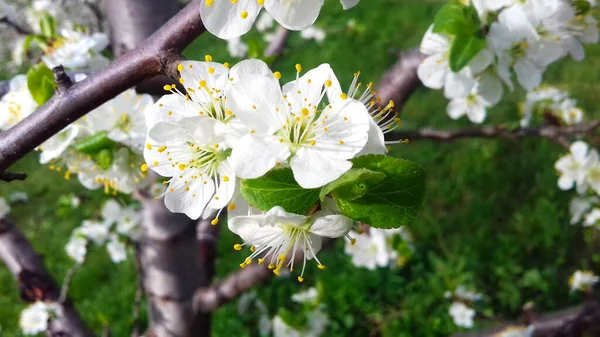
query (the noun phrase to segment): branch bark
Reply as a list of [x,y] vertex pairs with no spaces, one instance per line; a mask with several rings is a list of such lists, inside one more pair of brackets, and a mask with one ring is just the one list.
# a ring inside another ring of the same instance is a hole
[[10,182],[16,180],[21,180],[21,181],[26,179],[27,175],[23,173],[18,173],[7,172],[3,173],[0,173],[0,179],[1,181]]
[[421,83],[417,75],[417,69],[424,56],[418,49],[413,49],[408,51],[400,53],[398,61],[384,74],[378,86],[378,95],[381,99],[379,104],[382,108],[386,106],[390,100],[394,101],[396,107],[395,111],[400,112],[403,106],[412,95]]
[[194,322],[195,315],[192,306],[193,293],[199,288],[201,281],[199,275],[203,274],[197,252],[196,229],[196,221],[190,220],[186,215],[178,213],[172,213],[165,208],[163,200],[156,200],[140,192],[136,196],[142,203],[143,207],[142,216],[145,235],[139,242],[140,260],[144,270],[143,274],[144,288],[148,296],[150,325],[146,335],[161,337],[179,337],[202,336],[204,332]]
[[451,142],[463,138],[502,138],[512,140],[516,140],[528,137],[540,137],[558,141],[562,138],[588,134],[594,131],[600,127],[600,120],[594,120],[588,123],[565,127],[549,125],[534,127],[517,128],[512,130],[499,126],[486,126],[478,128],[459,129],[449,130],[441,130],[430,128],[426,128],[414,130],[402,130],[394,132],[390,134],[399,139],[420,140],[427,139],[427,140]]
[[93,335],[81,318],[69,299],[61,300],[61,290],[57,283],[44,266],[42,258],[36,253],[30,243],[14,224],[6,219],[0,219],[0,256],[18,282],[22,300],[29,302],[42,301],[55,303],[61,306],[63,315],[51,321],[49,332],[50,336],[87,337]]
[[182,59],[179,54],[198,36],[205,31],[200,18],[201,1],[194,1],[187,6],[159,30],[135,49],[119,57],[105,69],[74,85],[63,93],[56,95],[34,113],[7,131],[0,134],[0,172],[4,172],[8,167],[49,138],[90,111],[116,96],[116,95],[148,78],[161,74],[167,74],[174,78],[178,76],[176,67]]

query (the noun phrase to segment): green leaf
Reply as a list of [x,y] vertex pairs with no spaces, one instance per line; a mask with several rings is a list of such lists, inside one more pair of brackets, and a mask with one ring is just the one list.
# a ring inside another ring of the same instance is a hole
[[478,31],[482,25],[476,10],[473,6],[467,6],[463,4],[458,0],[452,0],[445,4],[436,14],[433,25],[433,33],[443,33],[456,36],[461,35],[470,35]]
[[344,190],[334,190],[332,193],[342,214],[377,228],[396,228],[410,224],[420,209],[425,191],[425,172],[423,168],[408,160],[394,158],[382,155],[367,155],[354,159],[354,169],[361,168],[385,174],[385,179],[378,181],[376,179],[356,180],[355,185],[362,185],[359,189],[364,190],[359,198],[352,194],[348,195]]
[[461,70],[470,63],[470,62],[480,51],[484,49],[487,43],[486,39],[478,35],[460,35],[456,36],[452,43],[449,56],[449,62],[450,68],[453,72],[457,72]]
[[82,140],[75,145],[75,149],[80,152],[91,155],[96,154],[106,149],[112,150],[116,147],[116,143],[108,137],[107,131],[102,131],[98,133],[87,138]]
[[385,179],[386,175],[383,173],[370,170],[363,168],[353,168],[347,172],[338,179],[322,187],[320,194],[320,200],[323,201],[328,194],[335,190],[338,195],[342,195],[349,200],[353,200],[362,196],[363,196],[366,191],[364,183],[375,184]]
[[53,95],[55,90],[54,77],[53,72],[49,68],[42,64],[39,64],[32,67],[27,73],[27,82],[28,88],[33,98],[38,105],[42,105],[48,101]]
[[590,11],[592,7],[591,5],[588,1],[584,0],[576,0],[571,2],[576,12],[576,15],[584,15],[586,14]]
[[316,204],[319,199],[319,195],[320,189],[305,189],[298,185],[290,168],[272,170],[260,178],[244,180],[241,181],[241,193],[248,202],[261,210],[266,211],[270,210],[273,206],[280,206],[288,212],[299,214],[303,214]]
[[47,14],[43,15],[39,22],[40,31],[41,35],[49,39],[53,38],[57,36],[57,30],[58,24],[55,18],[51,15],[47,13]]

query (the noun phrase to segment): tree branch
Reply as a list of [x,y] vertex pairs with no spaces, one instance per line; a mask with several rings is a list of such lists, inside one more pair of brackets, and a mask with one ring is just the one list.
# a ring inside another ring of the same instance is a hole
[[0,18],[0,23],[6,24],[8,26],[12,28],[19,34],[24,35],[29,35],[34,33],[29,30],[21,26],[6,16]]
[[180,53],[198,36],[205,31],[200,18],[201,1],[194,1],[187,6],[159,30],[135,49],[119,57],[105,69],[77,83],[60,95],[56,95],[24,120],[7,131],[0,134],[0,172],[4,172],[8,167],[52,136],[90,111],[116,96],[116,95],[148,78],[163,73],[174,78],[178,77],[176,66],[182,61]]
[[398,61],[384,74],[378,85],[378,95],[381,99],[379,105],[384,108],[390,100],[394,101],[396,107],[395,111],[400,112],[406,101],[411,97],[415,90],[419,87],[421,83],[417,75],[417,69],[423,57],[418,49],[413,49],[408,51],[400,53]]
[[27,176],[25,173],[21,173],[3,172],[5,173],[0,173],[0,179],[1,181],[10,182],[16,180],[25,180]]
[[594,131],[600,127],[600,120],[594,120],[584,124],[560,127],[560,126],[547,125],[535,127],[526,127],[510,130],[500,126],[486,126],[478,128],[459,129],[449,130],[439,130],[430,128],[426,128],[414,130],[401,130],[391,133],[395,138],[414,140],[428,140],[449,142],[464,138],[502,138],[512,140],[516,140],[528,137],[538,137],[547,138],[556,141],[561,141],[562,138],[588,134]]
[[21,297],[25,301],[31,303],[37,301],[52,302],[61,306],[63,315],[51,321],[49,331],[51,336],[59,336],[82,337],[93,336],[92,332],[88,329],[69,299],[60,302],[61,290],[56,282],[46,269],[41,258],[34,250],[30,243],[18,229],[6,219],[0,219],[0,257],[5,263],[9,270],[18,281]]

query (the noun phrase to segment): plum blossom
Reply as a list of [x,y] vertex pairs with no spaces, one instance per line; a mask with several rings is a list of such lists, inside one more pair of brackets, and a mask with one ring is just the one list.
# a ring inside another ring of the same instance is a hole
[[128,207],[121,207],[117,201],[113,199],[109,199],[104,205],[102,211],[103,224],[110,229],[112,225],[115,225],[116,233],[120,234],[136,239],[140,236],[141,226],[140,228],[141,217],[138,211],[134,208],[130,206]]
[[83,32],[75,30],[63,29],[60,34],[61,36],[55,40],[51,46],[46,46],[42,60],[50,69],[62,64],[67,69],[83,69],[98,70],[104,68],[110,61],[100,54],[109,45],[109,40],[107,35],[102,33],[96,33],[89,35]]
[[87,251],[87,247],[88,241],[84,237],[80,235],[72,234],[70,239],[66,245],[65,248],[67,255],[75,261],[80,264],[84,262]]
[[7,130],[34,112],[38,105],[32,97],[27,84],[27,77],[24,75],[18,75],[10,80],[9,86],[9,90],[0,100],[0,131]]
[[469,307],[465,304],[461,302],[453,302],[449,310],[449,315],[453,318],[454,324],[460,327],[467,328],[472,328],[474,323],[473,320],[476,314],[475,310]]
[[314,40],[318,43],[319,43],[323,42],[326,37],[326,33],[325,30],[315,26],[311,26],[304,29],[300,32],[301,37],[306,40]]
[[577,270],[571,277],[569,280],[569,284],[572,292],[577,290],[582,291],[587,291],[597,283],[599,282],[600,278],[591,271],[585,271]]
[[364,267],[370,270],[374,270],[378,267],[388,267],[394,263],[399,255],[391,244],[391,239],[395,231],[375,228],[370,228],[368,233],[359,234],[356,232],[350,232],[350,236],[354,238],[354,240],[345,244],[345,253],[351,256],[352,264],[358,267]]
[[[576,197],[571,200],[570,204],[569,209],[571,216],[570,223],[573,225],[579,223],[587,212],[591,210],[593,205],[600,201],[597,197],[593,196],[594,197]],[[593,222],[596,223],[595,219]]]
[[119,241],[117,235],[112,235],[110,240],[106,243],[106,248],[112,261],[116,264],[124,261],[127,259],[126,248],[125,244],[123,242]]
[[[291,82],[284,85],[282,90],[274,76],[245,76],[232,86],[228,98],[232,108],[243,123],[250,127],[250,133],[240,139],[239,145],[234,147],[230,159],[231,166],[238,177],[246,179],[260,177],[273,168],[289,162],[296,181],[304,188],[313,188],[320,187],[338,178],[352,167],[350,159],[362,150],[368,140],[369,116],[368,112],[363,104],[341,93],[339,83],[329,65],[324,64]],[[322,100],[326,94],[330,103],[322,109]],[[301,71],[301,66],[297,64],[297,70]]]
[[324,211],[318,211],[310,217],[286,212],[283,208],[276,206],[266,213],[258,215],[241,216],[235,217],[228,222],[229,229],[244,240],[244,244],[235,244],[234,249],[241,250],[244,245],[250,245],[252,254],[239,266],[243,268],[252,263],[256,257],[259,265],[265,262],[269,263],[268,267],[278,276],[283,266],[289,266],[293,271],[295,254],[303,254],[303,260],[302,270],[298,280],[302,282],[307,260],[315,259],[320,269],[326,268],[315,255],[321,250],[322,237],[339,238],[347,235],[353,225],[353,220],[342,215],[334,214],[328,214]]
[[[294,2],[274,0],[240,0],[236,1],[214,0],[202,0],[201,17],[203,23],[209,32],[222,39],[227,39],[243,35],[249,31],[254,24],[263,6],[266,11],[273,19],[286,28],[292,30],[301,30],[306,28],[313,24],[316,20],[323,4],[325,0],[310,0],[298,2]],[[360,0],[340,0],[344,10],[348,9],[356,5]]]
[[248,45],[243,42],[240,37],[235,37],[237,38],[228,39],[227,42],[227,48],[229,53],[231,57],[240,58],[242,58],[247,54],[248,50]]
[[36,335],[47,330],[48,328],[48,323],[51,317],[56,316],[60,316],[62,313],[61,309],[57,304],[38,301],[22,311],[19,320],[19,325],[21,328],[24,335]]
[[463,98],[456,98],[452,99],[447,108],[448,115],[453,119],[457,119],[465,115],[468,117],[471,122],[479,124],[485,120],[487,112],[487,108],[494,106],[500,101],[503,89],[502,88],[502,84],[496,77],[489,75],[482,75],[477,81],[470,94]]
[[585,192],[589,186],[587,177],[589,168],[596,162],[598,161],[598,155],[596,151],[592,149],[583,141],[575,141],[570,148],[570,154],[563,156],[555,163],[555,167],[560,173],[560,177],[558,181],[558,185],[561,190],[570,190],[574,185],[580,194]]

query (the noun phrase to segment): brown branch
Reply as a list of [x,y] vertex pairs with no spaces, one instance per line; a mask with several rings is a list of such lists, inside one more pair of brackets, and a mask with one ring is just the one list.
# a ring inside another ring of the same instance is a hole
[[398,61],[384,74],[378,85],[378,95],[381,99],[380,106],[385,107],[390,100],[394,101],[396,107],[395,111],[400,112],[406,101],[411,97],[415,90],[419,87],[421,83],[417,75],[417,69],[423,57],[418,49],[413,49],[406,52],[400,53]]
[[10,182],[16,180],[25,180],[27,176],[25,173],[21,173],[3,172],[5,173],[0,173],[0,181]]
[[264,54],[265,57],[276,57],[272,62],[276,62],[282,55],[285,47],[289,39],[290,35],[290,31],[284,27],[279,26],[272,41],[270,42],[265,51]]
[[205,31],[200,18],[201,1],[194,1],[187,6],[159,30],[135,49],[119,57],[105,69],[77,83],[60,95],[56,95],[24,120],[7,131],[0,134],[0,172],[4,172],[12,164],[68,125],[125,90],[151,77],[161,74],[166,74],[174,78],[179,76],[176,68],[182,59],[179,54],[198,36]]
[[25,35],[30,35],[34,33],[28,29],[21,26],[6,16],[0,18],[0,23],[6,24],[8,26],[14,29],[18,34]]
[[50,322],[49,332],[51,336],[67,336],[80,337],[93,336],[92,332],[88,329],[69,299],[60,302],[60,294],[61,290],[56,282],[44,266],[42,258],[36,253],[29,242],[16,226],[6,219],[0,219],[0,258],[4,261],[12,275],[18,280],[21,297],[24,301],[32,303],[38,301],[55,303],[61,306],[63,314]]
[[52,71],[54,75],[54,80],[57,86],[57,91],[60,95],[61,94],[65,93],[73,84],[72,80],[66,72],[63,66],[59,64],[59,66],[53,68]]
[[569,137],[588,134],[594,131],[600,127],[600,120],[594,120],[584,124],[562,127],[558,126],[548,125],[533,127],[516,128],[512,130],[499,126],[486,126],[478,128],[459,129],[449,130],[439,130],[430,128],[426,128],[414,130],[400,130],[390,134],[393,137],[398,139],[442,141],[449,142],[464,138],[502,138],[512,140],[516,140],[528,137],[538,137],[547,138],[556,141]]

